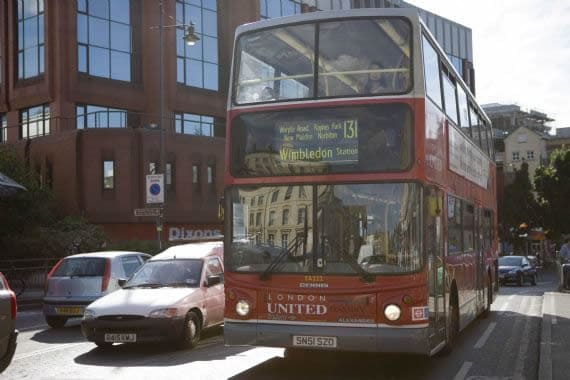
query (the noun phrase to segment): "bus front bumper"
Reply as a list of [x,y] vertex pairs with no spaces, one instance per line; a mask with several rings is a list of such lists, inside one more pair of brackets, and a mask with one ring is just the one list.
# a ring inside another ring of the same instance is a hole
[[[294,347],[293,341],[295,336],[324,337],[336,337],[336,347],[330,349],[342,351],[409,353],[429,355],[428,342],[428,325],[397,327],[391,326],[369,327],[351,327],[304,325],[289,325],[265,323],[239,322],[226,320],[224,326],[224,334],[225,344],[231,346],[256,346],[279,347],[285,348]],[[305,346],[301,348],[328,349],[321,347],[309,347]]]

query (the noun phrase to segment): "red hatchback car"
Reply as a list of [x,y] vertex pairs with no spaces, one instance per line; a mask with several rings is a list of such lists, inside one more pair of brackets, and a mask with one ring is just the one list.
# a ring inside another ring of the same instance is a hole
[[11,290],[7,281],[3,274],[0,271],[0,373],[6,369],[12,360],[15,351],[18,332],[16,328],[17,302],[15,293]]

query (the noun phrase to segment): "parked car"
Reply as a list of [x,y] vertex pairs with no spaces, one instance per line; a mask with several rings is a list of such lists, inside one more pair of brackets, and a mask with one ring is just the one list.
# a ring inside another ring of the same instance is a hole
[[17,343],[18,331],[15,326],[16,322],[17,304],[15,293],[11,289],[4,275],[0,272],[0,373],[4,371],[8,366],[13,358]]
[[536,269],[525,256],[504,256],[499,258],[499,277],[500,283],[515,282],[518,286],[522,286],[525,281],[529,281],[533,287],[537,282],[537,273]]
[[124,284],[123,288],[92,303],[86,308],[81,326],[83,335],[100,347],[108,347],[115,343],[130,343],[168,341],[175,341],[180,348],[192,348],[198,343],[202,329],[223,324],[224,305],[225,301],[223,285],[223,242],[204,242],[171,247],[149,260]]
[[127,279],[145,262],[152,256],[139,252],[117,251],[86,253],[69,256],[59,261],[48,274],[46,282],[45,293],[43,300],[43,313],[47,324],[53,328],[62,328],[69,318],[82,317],[85,307],[97,299],[120,288],[118,281],[122,279]]

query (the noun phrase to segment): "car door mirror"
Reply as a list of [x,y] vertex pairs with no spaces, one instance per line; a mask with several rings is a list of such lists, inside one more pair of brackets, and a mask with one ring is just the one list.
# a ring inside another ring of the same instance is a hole
[[222,282],[222,278],[221,275],[208,275],[206,279],[206,287],[210,287],[221,283]]
[[119,286],[119,287],[123,288],[127,281],[127,279],[123,278],[119,278],[117,282]]

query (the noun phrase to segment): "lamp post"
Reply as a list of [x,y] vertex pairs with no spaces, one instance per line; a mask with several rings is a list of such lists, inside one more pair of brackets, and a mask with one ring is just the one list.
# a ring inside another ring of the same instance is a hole
[[164,11],[164,0],[160,0],[159,3],[159,54],[159,126],[160,140],[159,144],[160,154],[158,169],[158,174],[162,174],[164,190],[163,188],[164,199],[160,216],[157,217],[157,226],[156,226],[158,237],[159,250],[162,250],[162,227],[166,209],[167,197],[167,193],[166,189],[167,185],[166,172],[165,146],[164,107],[164,76],[163,72],[164,64],[163,41],[163,29],[173,27],[184,27],[186,32],[183,38],[187,45],[192,46],[200,39],[195,34],[194,23],[187,24],[164,25],[163,19]]

